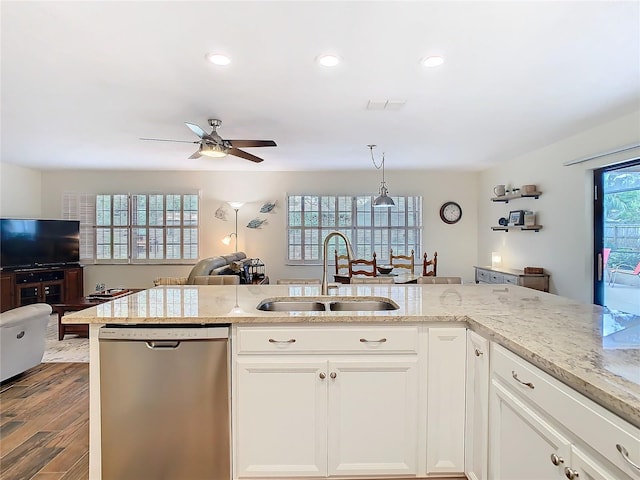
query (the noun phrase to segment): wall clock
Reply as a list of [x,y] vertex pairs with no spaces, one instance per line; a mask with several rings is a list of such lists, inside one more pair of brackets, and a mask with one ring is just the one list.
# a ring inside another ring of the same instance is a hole
[[462,210],[459,204],[455,202],[450,201],[443,204],[440,209],[440,217],[442,221],[448,224],[455,224],[461,219],[462,215]]

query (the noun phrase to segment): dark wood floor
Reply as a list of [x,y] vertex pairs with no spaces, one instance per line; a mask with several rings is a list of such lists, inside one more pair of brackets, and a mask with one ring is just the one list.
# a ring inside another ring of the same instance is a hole
[[0,385],[0,480],[83,480],[88,478],[89,410],[89,365],[85,363],[44,363]]

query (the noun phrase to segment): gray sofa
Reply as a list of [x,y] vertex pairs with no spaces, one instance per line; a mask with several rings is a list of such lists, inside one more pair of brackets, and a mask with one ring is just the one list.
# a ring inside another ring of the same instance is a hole
[[154,285],[192,285],[196,283],[196,277],[215,275],[239,275],[242,279],[245,266],[251,262],[244,252],[236,252],[228,255],[210,257],[200,260],[192,269],[187,277],[159,277],[154,280]]
[[39,303],[18,307],[0,314],[0,382],[19,374],[41,363],[45,350],[46,340],[46,329],[52,309],[49,304]]

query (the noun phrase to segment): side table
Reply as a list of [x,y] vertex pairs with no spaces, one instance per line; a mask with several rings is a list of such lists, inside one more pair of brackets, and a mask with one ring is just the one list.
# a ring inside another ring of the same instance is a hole
[[64,303],[52,304],[52,311],[58,314],[58,340],[63,340],[66,334],[76,334],[80,337],[88,338],[89,328],[88,324],[63,324],[61,320],[65,313],[78,311],[125,296],[142,291],[144,289],[128,289],[117,296],[109,298],[97,298],[89,296],[72,299]]

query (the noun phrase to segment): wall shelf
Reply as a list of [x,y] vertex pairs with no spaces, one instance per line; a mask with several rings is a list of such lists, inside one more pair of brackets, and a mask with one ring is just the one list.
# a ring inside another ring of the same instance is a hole
[[543,228],[542,225],[534,225],[530,226],[493,226],[490,228],[494,231],[503,231],[507,232],[511,229],[518,229],[524,231],[530,231],[539,232],[539,230]]
[[504,196],[492,197],[490,201],[497,202],[502,202],[507,203],[511,200],[521,198],[531,198],[538,199],[542,192],[534,192],[532,193],[521,193],[505,195]]

